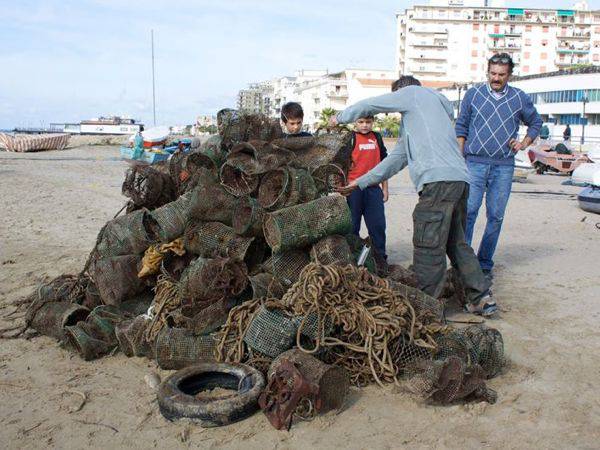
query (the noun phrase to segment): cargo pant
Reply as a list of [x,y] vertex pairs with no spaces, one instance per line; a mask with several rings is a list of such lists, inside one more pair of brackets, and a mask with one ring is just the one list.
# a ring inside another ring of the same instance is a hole
[[425,185],[419,196],[419,200],[413,213],[414,230],[413,235],[414,254],[413,265],[419,288],[436,299],[442,291],[446,273],[446,253],[453,267],[457,270],[465,289],[466,300],[471,303],[475,303],[488,291],[490,283],[483,274],[477,258],[472,249],[465,241],[465,232],[469,186],[466,182],[433,182]]

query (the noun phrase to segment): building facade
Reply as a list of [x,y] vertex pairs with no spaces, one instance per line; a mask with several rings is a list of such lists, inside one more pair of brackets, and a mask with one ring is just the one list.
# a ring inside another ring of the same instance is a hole
[[495,53],[505,52],[511,55],[516,64],[515,75],[525,75],[552,72],[574,65],[600,65],[600,10],[590,11],[586,3],[582,1],[569,10],[547,9],[505,8],[503,0],[433,0],[427,5],[416,5],[397,15],[397,35],[396,68],[399,73],[412,74],[421,80],[464,82],[482,81],[485,76],[487,59]]
[[[543,120],[549,127],[553,138],[562,140],[562,134],[567,124],[571,126],[573,144],[579,144],[583,133],[585,142],[589,144],[600,143],[600,67],[588,67],[583,69],[559,71],[552,73],[515,77],[510,81],[510,85],[518,88],[529,94]],[[454,105],[456,114],[465,92],[472,84],[455,86],[441,91]]]

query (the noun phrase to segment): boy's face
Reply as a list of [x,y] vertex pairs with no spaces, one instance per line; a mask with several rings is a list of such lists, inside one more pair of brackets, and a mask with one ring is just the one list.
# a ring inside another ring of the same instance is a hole
[[300,132],[302,128],[303,123],[303,119],[301,118],[288,118],[287,122],[284,124],[287,132],[289,134],[296,134]]
[[355,123],[355,127],[356,131],[362,134],[365,134],[371,132],[373,127],[374,122],[373,119],[369,118],[359,118]]

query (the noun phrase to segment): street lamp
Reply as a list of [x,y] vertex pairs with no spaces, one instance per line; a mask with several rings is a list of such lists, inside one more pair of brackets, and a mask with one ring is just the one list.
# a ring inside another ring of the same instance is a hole
[[582,99],[583,105],[582,122],[582,126],[581,145],[585,144],[584,143],[585,137],[585,127],[587,119],[586,119],[585,115],[585,111],[586,103],[588,102],[588,98],[585,94]]

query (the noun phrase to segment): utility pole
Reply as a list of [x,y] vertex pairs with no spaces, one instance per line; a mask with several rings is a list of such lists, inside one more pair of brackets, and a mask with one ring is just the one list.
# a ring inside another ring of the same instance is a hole
[[153,104],[153,118],[154,126],[156,126],[156,118],[155,97],[155,74],[154,53],[154,48],[153,29],[151,29],[151,40],[152,62],[152,82]]
[[584,136],[586,122],[587,120],[585,116],[585,111],[586,103],[588,102],[588,98],[585,94],[582,100],[583,104],[582,123],[581,145],[583,145],[585,140],[585,134]]

